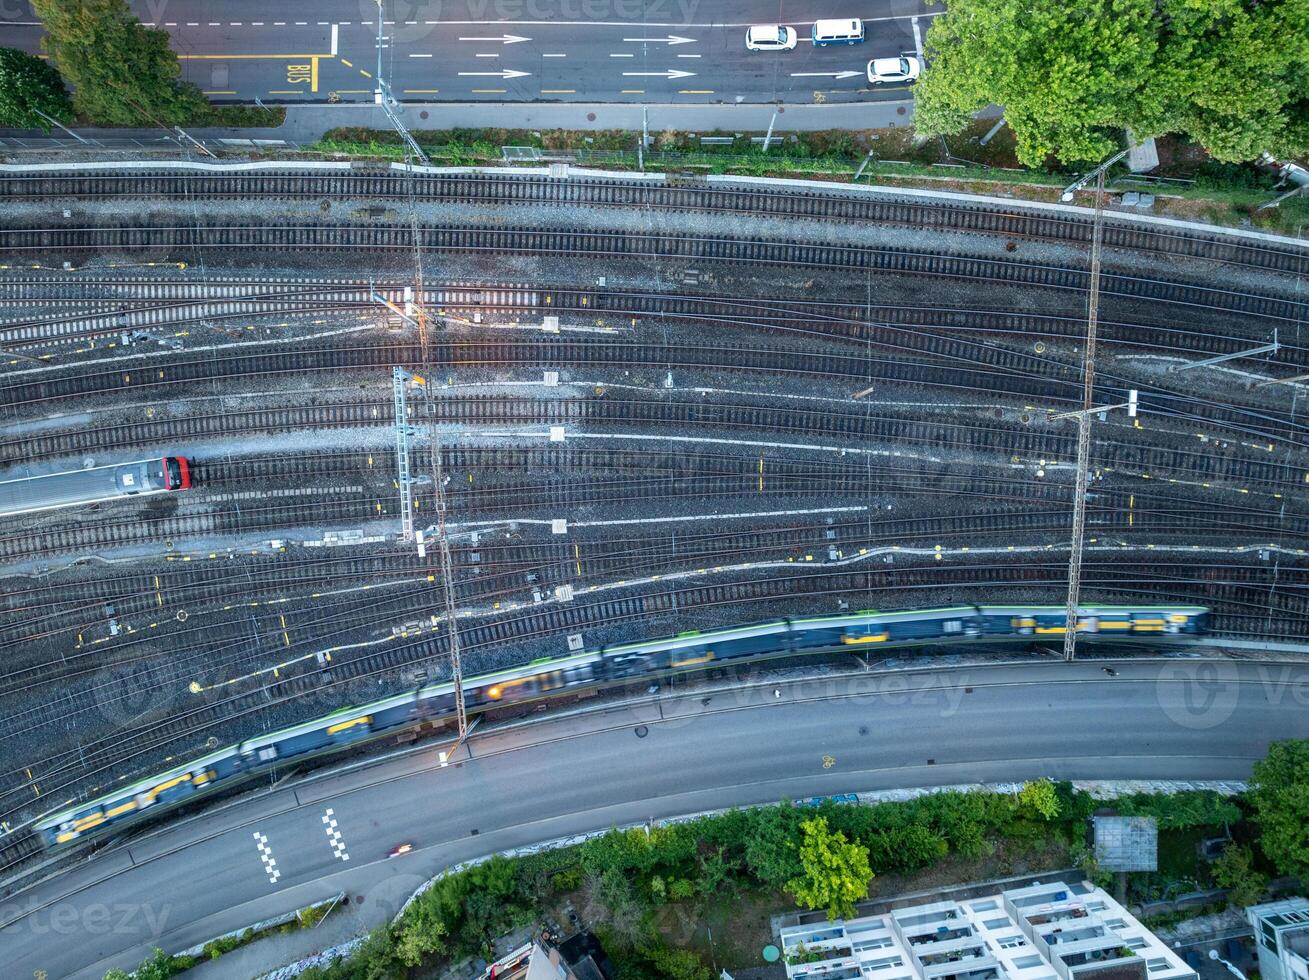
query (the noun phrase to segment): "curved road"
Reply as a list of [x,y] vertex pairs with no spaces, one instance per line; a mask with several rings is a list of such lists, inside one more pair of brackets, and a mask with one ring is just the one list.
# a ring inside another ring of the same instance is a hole
[[[360,921],[372,925],[389,915],[421,881],[446,865],[484,854],[619,824],[728,806],[851,791],[1051,776],[1057,778],[1242,779],[1272,739],[1309,736],[1309,666],[1176,660],[1118,663],[1114,678],[1092,664],[1045,663],[878,673],[783,685],[727,691],[669,696],[476,735],[456,766],[440,767],[434,750],[318,779],[184,822],[27,891],[0,908],[0,955],[10,977],[99,978],[108,967],[134,965],[155,945],[174,950],[343,890],[362,898]],[[416,853],[386,862],[386,850],[402,840],[415,842]],[[339,838],[324,823],[329,808]]]

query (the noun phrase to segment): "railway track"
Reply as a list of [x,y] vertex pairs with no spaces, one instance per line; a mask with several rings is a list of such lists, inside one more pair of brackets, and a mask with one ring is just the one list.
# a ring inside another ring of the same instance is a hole
[[[443,335],[436,349],[437,360],[464,369],[564,368],[576,372],[605,368],[647,371],[653,363],[668,371],[753,371],[778,376],[820,377],[827,386],[846,378],[852,392],[873,384],[902,383],[931,386],[943,392],[981,392],[1007,399],[1018,395],[1037,404],[1060,405],[1077,396],[1079,385],[1074,368],[1038,355],[922,331],[884,329],[877,342],[878,355],[719,344],[664,346],[608,337],[583,340],[549,338],[465,340]],[[414,364],[420,359],[416,344],[386,341],[373,345],[350,347],[278,347],[257,353],[172,356],[133,370],[93,366],[15,376],[0,392],[0,405],[27,407],[92,394],[129,393],[138,398],[154,394],[162,408],[174,390],[243,377],[274,378],[326,371],[387,371],[392,364]],[[1239,405],[1199,400],[1188,392],[1184,401],[1188,418],[1248,431],[1255,422],[1261,434],[1269,420]],[[1184,383],[1164,378],[1159,384],[1179,387]]]
[[[418,243],[425,253],[442,252],[697,261],[907,275],[991,282],[1084,292],[1089,274],[1082,269],[1017,261],[919,252],[911,250],[711,236],[670,236],[622,231],[562,231],[525,227],[418,226]],[[94,227],[0,229],[0,254],[52,251],[62,255],[93,251],[244,249],[261,250],[315,249],[413,252],[415,247],[414,230],[410,224],[362,225],[322,224],[278,225],[226,222],[221,224],[100,226]],[[1272,321],[1297,322],[1309,312],[1309,303],[1300,300],[1106,272],[1101,278],[1101,294],[1211,310],[1225,310]]]
[[[698,184],[594,177],[559,179],[523,174],[407,174],[403,172],[315,171],[200,173],[161,169],[156,171],[0,176],[0,197],[12,200],[131,198],[203,200],[313,199],[328,200],[371,199],[399,202],[411,199],[478,205],[539,204],[726,214],[896,226],[1081,245],[1090,243],[1090,218],[1074,211],[1051,212],[979,202],[916,200],[835,188],[808,189],[792,185]],[[1305,272],[1309,251],[1293,242],[1245,241],[1233,236],[1114,219],[1111,214],[1104,230],[1105,247],[1214,261],[1223,264],[1294,273]]]
[[[438,424],[470,429],[527,426],[543,436],[550,425],[574,426],[593,434],[618,424],[639,431],[779,435],[807,439],[818,445],[847,445],[861,453],[865,447],[905,447],[926,462],[939,461],[941,471],[968,465],[974,454],[997,454],[1002,461],[1067,460],[1073,455],[1074,433],[1033,428],[1011,417],[986,421],[928,408],[901,415],[880,409],[876,414],[854,402],[847,408],[719,400],[707,402],[637,396],[535,397],[443,393],[433,404]],[[201,445],[205,439],[245,434],[392,426],[393,415],[390,401],[361,400],[168,416],[137,422],[78,427],[67,431],[33,433],[0,443],[0,465],[14,465],[30,459],[58,458],[166,443]],[[1293,462],[1234,456],[1165,446],[1121,443],[1107,447],[1102,442],[1095,452],[1097,464],[1208,481],[1233,480],[1276,489],[1294,485],[1303,469]],[[430,420],[425,411],[415,413],[415,419]]]
[[[44,347],[136,330],[173,327],[209,320],[365,310],[381,316],[381,308],[368,285],[355,284],[298,286],[290,284],[215,284],[210,297],[202,296],[206,290],[194,283],[156,283],[141,290],[153,296],[144,304],[136,297],[127,301],[103,299],[93,305],[114,308],[112,313],[85,309],[87,300],[60,298],[35,299],[24,295],[19,301],[0,298],[0,307],[6,304],[37,305],[77,304],[78,309],[58,316],[0,319],[0,348],[19,349],[37,344]],[[429,308],[509,312],[539,309],[539,291],[525,288],[454,288],[425,290],[423,304]],[[380,288],[375,290],[393,303],[403,304],[403,288]],[[36,290],[22,289],[14,292],[27,293]]]
[[[654,524],[614,538],[578,526],[571,539],[585,549],[588,578],[614,579],[807,552],[832,560],[864,548],[959,542],[1006,544],[1029,533],[1033,542],[1059,543],[1068,535],[1066,500],[1039,511],[1015,502],[959,514],[804,523],[749,521],[768,530],[740,530],[741,522],[725,522],[724,530],[698,535],[684,530],[676,551],[669,551],[666,529]],[[274,593],[285,602],[312,604],[309,593],[362,581],[418,584],[423,582],[427,570],[406,552],[362,553],[353,548],[351,556],[318,563],[301,552],[294,561],[264,562],[258,573],[246,568],[235,584],[228,574],[205,563],[167,567],[162,584],[157,574],[88,581],[59,591],[57,604],[67,611],[47,616],[26,592],[1,596],[0,647],[36,639],[34,629],[47,636],[60,621],[68,631],[100,618],[105,602],[122,618],[159,615],[159,608],[187,608],[194,617],[216,602],[225,608]],[[458,539],[452,551],[460,574],[476,573],[476,578],[462,584],[463,601],[481,606],[522,592],[529,575],[540,589],[573,582],[574,544],[518,538],[504,541],[494,537],[474,544]],[[1088,520],[1095,535],[1130,535],[1137,540],[1223,543],[1237,532],[1207,509],[1159,508],[1143,496],[1129,516],[1125,493],[1098,496]],[[624,489],[623,501],[631,502],[675,492],[680,500],[752,497],[749,473],[733,477],[697,477]],[[808,477],[769,491],[769,498],[822,496],[837,502],[862,499],[854,480],[817,483]],[[1261,521],[1245,521],[1238,537],[1276,537],[1282,528],[1273,515],[1264,514]],[[531,507],[580,502],[561,485],[557,501],[553,494],[533,496]],[[251,526],[277,524],[271,514],[245,515]],[[0,673],[0,694],[9,692],[13,668]],[[478,493],[471,509],[486,511],[486,490]],[[68,678],[69,657],[59,677],[40,674],[46,683]],[[97,669],[114,661],[111,650],[96,658]],[[196,626],[193,641],[203,644],[208,626]],[[34,664],[32,671],[44,672],[44,664]]]
[[[736,619],[751,618],[751,604],[784,598],[864,595],[887,589],[958,590],[986,585],[1014,589],[1047,589],[1062,585],[1061,562],[1035,563],[1022,556],[1009,563],[963,568],[955,563],[856,571],[820,569],[733,582],[663,588],[645,593],[545,607],[490,623],[468,625],[462,632],[469,653],[509,642],[614,626],[633,621],[656,622],[676,611],[680,616],[730,606]],[[330,665],[232,693],[229,688],[217,697],[142,728],[126,730],[116,738],[82,746],[75,766],[71,756],[49,759],[32,774],[46,787],[62,786],[72,770],[107,774],[154,746],[170,745],[174,751],[188,751],[219,726],[236,724],[243,716],[308,695],[331,699],[330,688],[366,678],[385,676],[415,664],[438,665],[445,654],[442,635],[391,644],[380,652],[350,658],[336,657]],[[1092,555],[1087,585],[1130,601],[1139,597],[1142,583],[1150,583],[1154,600],[1184,601],[1194,593],[1170,584],[1167,577],[1176,560],[1162,554],[1151,566],[1131,562],[1115,563],[1106,574]],[[1243,583],[1211,583],[1213,598],[1221,599],[1226,589],[1249,592]],[[1281,613],[1268,616],[1275,629],[1292,628],[1293,621]],[[16,801],[12,792],[5,792],[0,805],[7,811]],[[1226,562],[1214,564],[1215,579],[1230,567]],[[1304,570],[1287,570],[1288,580],[1304,578]],[[1180,583],[1192,582],[1192,568],[1187,565]]]
[[[454,283],[426,288],[418,300],[430,311],[513,315],[518,318],[553,314],[590,316],[605,313],[641,318],[696,319],[751,329],[807,329],[839,337],[867,341],[872,327],[953,328],[962,335],[1082,339],[1085,318],[1023,309],[972,309],[772,298],[729,298],[696,293],[656,293],[606,288],[531,287],[510,283]],[[379,310],[370,293],[374,290],[397,304],[403,301],[404,283],[351,281],[269,280],[209,277],[202,281],[112,280],[49,276],[0,279],[0,307],[112,306],[113,314],[67,313],[36,318],[0,318],[0,345],[75,334],[117,333],[122,328],[117,317],[140,317],[132,326],[195,322],[209,316],[250,315],[334,308]],[[1251,336],[1219,333],[1201,324],[1122,322],[1104,316],[1100,322],[1101,340],[1149,350],[1227,353],[1243,350]],[[114,295],[115,285],[131,291]]]

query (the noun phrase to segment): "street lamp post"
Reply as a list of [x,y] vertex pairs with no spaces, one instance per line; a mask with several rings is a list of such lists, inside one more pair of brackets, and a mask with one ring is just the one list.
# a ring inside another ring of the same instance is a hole
[[1248,980],[1245,974],[1233,964],[1219,955],[1217,949],[1210,949],[1208,953],[1208,958],[1213,961],[1219,962],[1238,980]]

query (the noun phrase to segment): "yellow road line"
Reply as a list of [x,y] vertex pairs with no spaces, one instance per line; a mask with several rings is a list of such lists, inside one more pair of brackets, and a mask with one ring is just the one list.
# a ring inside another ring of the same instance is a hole
[[621,94],[644,94],[644,90],[621,90]]
[[679,90],[679,94],[714,94],[714,90]]
[[472,89],[472,93],[493,94],[503,94],[508,91],[505,89]]
[[297,54],[212,54],[194,55],[180,54],[176,56],[179,60],[291,60],[314,58],[331,58],[336,57],[329,53],[299,53]]
[[201,94],[208,95],[219,95],[236,94],[236,90],[203,90]]
[[436,89],[404,89],[403,92],[407,94],[434,94],[439,93],[440,90]]
[[369,72],[359,68],[359,73],[365,77],[370,79],[373,77]]
[[354,67],[351,62],[341,57],[341,63],[347,67]]
[[545,89],[541,90],[541,94],[571,94],[576,92],[576,90],[568,89]]
[[374,91],[372,89],[362,90],[356,90],[338,89],[333,91],[335,91],[339,94],[370,94]]

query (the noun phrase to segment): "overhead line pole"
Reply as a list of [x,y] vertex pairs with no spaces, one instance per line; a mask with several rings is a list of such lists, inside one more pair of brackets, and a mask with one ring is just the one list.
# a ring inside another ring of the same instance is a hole
[[394,102],[389,84],[385,81],[383,73],[383,34],[384,11],[383,0],[377,0],[378,18],[376,80],[377,84],[376,101],[404,141],[409,151],[425,165],[431,163],[392,107]]
[[407,181],[415,255],[415,300],[413,312],[419,331],[420,353],[423,365],[424,388],[428,409],[431,451],[431,464],[437,521],[436,527],[451,668],[455,697],[458,738],[446,755],[452,754],[467,737],[469,730],[462,676],[461,647],[454,582],[454,569],[447,524],[448,505],[441,453],[441,445],[433,386],[434,373],[429,343],[430,334],[424,300],[421,234],[413,198],[412,173],[410,169]]
[[430,346],[430,333],[425,305],[421,234],[413,193],[413,168],[408,171],[407,184],[414,248],[415,274],[415,299],[414,312],[419,328],[420,350],[424,367],[425,387],[430,423],[431,463],[437,519],[437,534],[441,568],[450,660],[455,697],[458,738],[450,754],[465,740],[469,732],[462,678],[461,648],[454,583],[454,570],[447,525],[448,505],[441,454],[441,443],[433,387],[434,374]]
[[[406,143],[406,190],[414,252],[414,301],[410,310],[408,302],[401,317],[417,326],[425,396],[428,408],[431,448],[431,463],[437,519],[436,526],[452,678],[455,696],[458,737],[454,745],[441,755],[443,763],[466,739],[469,731],[462,677],[461,646],[458,624],[453,564],[447,525],[448,502],[445,490],[440,438],[433,388],[433,375],[429,327],[425,303],[421,229],[417,214],[413,182],[414,174],[412,156],[427,164],[428,160],[391,108],[390,89],[383,76],[382,50],[384,11],[383,0],[378,0],[377,67],[377,100]],[[394,311],[396,306],[374,292],[374,296]]]
[[1078,417],[1078,435],[1072,531],[1070,553],[1063,653],[1065,661],[1072,661],[1075,656],[1080,590],[1081,568],[1085,530],[1086,508],[1094,385],[1096,338],[1098,323],[1099,285],[1101,264],[1104,176],[1108,166],[1101,166],[1096,175],[1095,211],[1093,219],[1086,342],[1084,357],[1084,386],[1082,412]]

